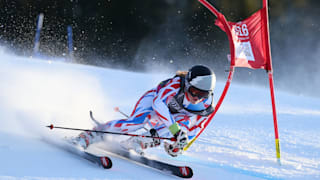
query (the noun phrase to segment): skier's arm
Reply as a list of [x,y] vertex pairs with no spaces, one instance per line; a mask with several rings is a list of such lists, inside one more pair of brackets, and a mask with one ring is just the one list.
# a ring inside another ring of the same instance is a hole
[[205,122],[209,119],[206,117],[204,117],[197,115],[196,120],[197,118],[197,121],[193,126],[189,128],[188,135],[189,140],[192,141],[193,138],[199,133],[202,128],[204,128],[204,126]]
[[173,135],[177,133],[180,129],[180,128],[172,116],[168,107],[167,101],[168,103],[169,101],[169,99],[174,97],[173,96],[179,91],[180,83],[179,81],[171,81],[164,87],[159,91],[158,95],[154,98],[152,106],[155,112],[158,116],[161,121],[168,127],[170,131]]
[[153,104],[153,108],[155,112],[159,117],[162,122],[168,127],[172,125],[175,121],[172,116],[166,103],[158,96],[154,99]]

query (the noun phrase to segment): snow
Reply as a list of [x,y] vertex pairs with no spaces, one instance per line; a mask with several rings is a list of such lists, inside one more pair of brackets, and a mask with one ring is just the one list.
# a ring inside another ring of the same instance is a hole
[[[0,179],[14,180],[16,179],[35,180],[107,179],[179,179],[179,178],[127,161],[118,157],[112,157],[113,163],[113,169],[105,170],[91,163],[72,155],[46,143],[43,139],[50,138],[54,139],[77,135],[80,132],[74,132],[63,130],[49,130],[46,126],[52,123],[58,126],[92,129],[93,125],[89,118],[89,110],[93,111],[96,118],[101,122],[124,117],[115,111],[113,107],[119,107],[123,112],[130,113],[135,103],[145,91],[153,87],[164,78],[171,77],[174,72],[170,74],[143,74],[56,61],[14,56],[1,48],[0,55],[0,149]],[[176,164],[187,165],[193,168],[194,174],[193,179],[207,180],[220,179],[320,179],[320,99],[294,95],[276,90],[276,97],[281,150],[281,166],[276,162],[276,158],[273,123],[269,89],[236,84],[232,84],[225,100],[213,121],[195,143],[181,156],[174,158],[167,155],[162,147],[146,150],[147,156]],[[215,92],[217,100],[225,83],[219,80]],[[120,138],[113,135],[113,139]]]

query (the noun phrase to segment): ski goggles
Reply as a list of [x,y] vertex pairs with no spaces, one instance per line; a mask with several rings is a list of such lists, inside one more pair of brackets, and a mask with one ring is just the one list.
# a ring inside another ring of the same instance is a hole
[[198,97],[199,99],[208,98],[211,93],[209,92],[211,91],[203,91],[196,88],[192,86],[191,85],[188,89],[189,94],[194,97]]

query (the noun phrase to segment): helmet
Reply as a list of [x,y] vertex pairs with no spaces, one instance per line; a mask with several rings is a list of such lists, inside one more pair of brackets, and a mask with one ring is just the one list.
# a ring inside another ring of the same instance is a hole
[[196,65],[189,69],[186,79],[186,87],[189,93],[194,96],[203,97],[207,97],[213,90],[215,86],[216,81],[216,77],[213,71],[208,68],[207,66],[201,65]]

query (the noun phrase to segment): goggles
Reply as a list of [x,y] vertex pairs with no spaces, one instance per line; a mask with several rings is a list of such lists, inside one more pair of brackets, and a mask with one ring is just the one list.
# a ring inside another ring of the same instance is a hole
[[188,93],[189,92],[191,96],[196,97],[200,98],[198,99],[208,98],[211,93],[209,92],[211,91],[203,91],[196,88],[192,86],[191,85],[188,89]]

